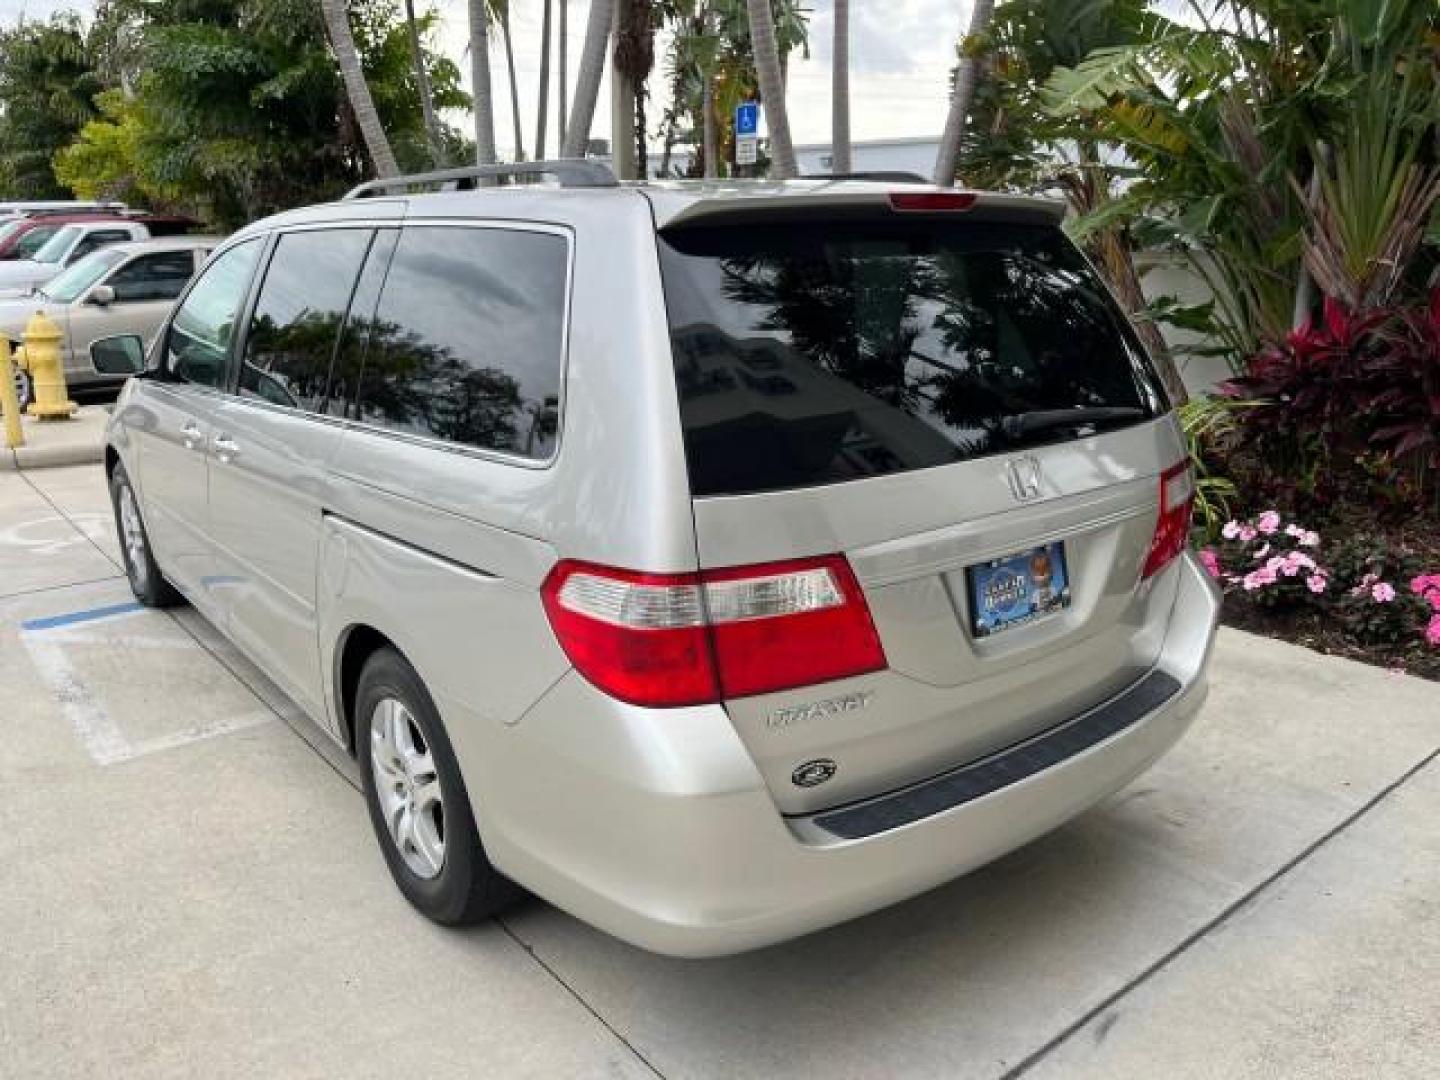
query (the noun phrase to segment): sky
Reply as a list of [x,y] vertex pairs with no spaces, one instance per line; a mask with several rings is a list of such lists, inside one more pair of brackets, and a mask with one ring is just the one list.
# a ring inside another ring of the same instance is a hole
[[[943,126],[948,98],[948,74],[955,61],[955,45],[969,19],[970,0],[851,0],[851,131],[854,140],[916,136],[937,138]],[[793,140],[798,144],[830,142],[830,71],[833,0],[812,0],[810,7],[810,58],[792,56],[787,96]],[[513,30],[525,142],[533,142],[539,66],[541,7],[539,0],[512,0]],[[433,5],[442,18],[437,44],[460,67],[468,90],[469,74],[465,0],[437,0]],[[513,145],[507,77],[498,35],[491,38],[497,148],[504,158]],[[77,10],[88,17],[94,0],[0,0],[0,24],[11,25],[19,18],[42,18],[57,10]],[[588,6],[587,0],[569,0],[569,73],[572,83],[577,72]],[[650,104],[651,136],[657,150],[656,124],[666,105],[662,42],[657,42],[657,65],[650,84],[655,97]],[[609,138],[608,67],[591,136]],[[448,117],[470,134],[468,114]],[[553,152],[555,101],[552,97],[550,135]]]

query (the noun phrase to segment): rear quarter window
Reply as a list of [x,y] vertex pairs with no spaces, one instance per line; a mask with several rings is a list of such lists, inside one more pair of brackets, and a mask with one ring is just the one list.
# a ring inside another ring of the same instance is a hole
[[[1090,267],[1058,229],[1050,225],[923,218],[900,221],[783,222],[722,228],[692,227],[661,234],[660,256],[692,493],[699,497],[811,486],[932,467],[1148,419],[1165,407],[1157,381],[1133,334]],[[1018,425],[1017,417],[1082,408],[1106,419],[1066,428]]]
[[410,225],[401,232],[368,330],[358,397],[359,420],[398,431],[540,461],[551,457],[558,435],[568,264],[568,242],[555,233],[501,228]]

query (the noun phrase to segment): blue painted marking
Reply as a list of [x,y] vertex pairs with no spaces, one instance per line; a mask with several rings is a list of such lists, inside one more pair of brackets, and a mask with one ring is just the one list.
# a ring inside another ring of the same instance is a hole
[[757,102],[746,102],[737,105],[735,112],[735,135],[741,137],[758,135],[759,107]]
[[97,620],[142,609],[143,604],[133,601],[104,606],[53,616],[26,620],[21,623],[21,629],[26,631],[41,630]]

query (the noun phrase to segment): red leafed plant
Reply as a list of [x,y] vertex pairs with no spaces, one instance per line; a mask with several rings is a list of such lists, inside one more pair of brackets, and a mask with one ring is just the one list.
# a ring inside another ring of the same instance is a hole
[[1376,457],[1393,473],[1413,468],[1417,480],[1399,486],[1420,500],[1440,494],[1435,490],[1440,471],[1440,291],[1431,292],[1428,304],[1409,307],[1382,307],[1354,313],[1335,299],[1326,299],[1320,322],[1308,322],[1288,335],[1284,342],[1264,349],[1248,362],[1246,373],[1220,388],[1228,396],[1258,400],[1261,404],[1242,413],[1241,422],[1258,447],[1281,471],[1308,478],[1313,488],[1333,479],[1333,471],[1354,466],[1374,473]]

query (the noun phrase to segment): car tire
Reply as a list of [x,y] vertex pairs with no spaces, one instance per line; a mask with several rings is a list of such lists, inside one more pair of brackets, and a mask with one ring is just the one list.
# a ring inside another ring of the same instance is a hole
[[181,594],[166,580],[155,561],[140,511],[139,500],[123,466],[117,463],[110,479],[110,492],[123,564],[133,593],[143,605],[159,608],[173,606],[183,602]]
[[355,724],[357,751],[365,798],[376,837],[396,886],[417,910],[440,925],[466,926],[493,916],[523,896],[525,892],[494,868],[486,856],[470,806],[469,796],[442,721],[421,679],[398,652],[384,647],[370,656],[362,669],[355,697]]

